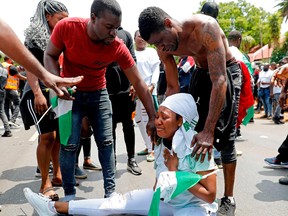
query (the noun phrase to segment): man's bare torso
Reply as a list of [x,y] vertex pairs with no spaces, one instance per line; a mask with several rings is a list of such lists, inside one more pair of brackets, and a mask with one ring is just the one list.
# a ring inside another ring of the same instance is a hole
[[[208,69],[208,58],[210,54],[211,56],[210,61],[214,59],[214,63],[221,62],[226,62],[232,58],[232,54],[229,49],[229,46],[227,40],[223,31],[219,26],[215,19],[201,14],[197,14],[192,16],[189,20],[184,21],[181,25],[182,31],[178,33],[179,37],[179,42],[177,50],[174,52],[169,53],[177,56],[184,55],[192,56],[199,67]],[[212,57],[213,54],[216,57]]]

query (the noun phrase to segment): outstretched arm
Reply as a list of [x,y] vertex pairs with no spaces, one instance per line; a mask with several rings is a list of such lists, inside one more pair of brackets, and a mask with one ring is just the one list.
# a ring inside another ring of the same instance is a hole
[[149,117],[149,122],[148,122],[146,127],[148,134],[155,143],[156,141],[156,133],[155,124],[154,122],[156,114],[155,109],[153,103],[152,97],[146,84],[141,77],[139,72],[138,71],[136,64],[133,64],[135,65],[127,69],[123,70],[125,74],[135,89],[137,94],[144,106]]
[[84,77],[68,78],[64,78],[58,77],[48,72],[39,62],[29,51],[21,42],[15,33],[9,25],[0,19],[0,50],[4,52],[7,55],[25,68],[32,73],[41,79],[47,87],[51,88],[59,95],[63,95],[63,92],[58,88],[61,86],[71,86],[76,84],[80,82]]

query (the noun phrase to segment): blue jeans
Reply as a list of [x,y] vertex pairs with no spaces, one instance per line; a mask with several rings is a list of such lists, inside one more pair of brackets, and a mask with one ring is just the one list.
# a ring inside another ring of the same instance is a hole
[[260,88],[260,92],[259,90],[261,100],[262,100],[264,107],[265,115],[270,116],[272,116],[272,103],[270,97],[270,88],[268,87],[266,88]]
[[[20,111],[20,98],[19,94],[17,90],[7,90],[6,88],[6,93],[4,107],[5,111],[8,121],[15,123],[17,118]],[[10,118],[10,110],[11,108],[12,110],[12,115]],[[13,110],[11,107],[11,105],[13,102]]]
[[5,89],[4,91],[0,91],[0,118],[2,121],[4,126],[5,132],[8,131],[9,133],[10,129],[10,128],[7,117],[4,111],[5,94]]
[[60,156],[60,164],[64,191],[66,196],[71,195],[75,195],[76,191],[74,187],[76,182],[74,177],[75,167],[76,153],[80,143],[80,135],[82,119],[84,115],[86,115],[93,129],[94,136],[98,151],[98,155],[102,168],[104,182],[105,196],[108,196],[115,191],[115,160],[113,148],[112,123],[112,112],[110,100],[106,89],[90,92],[84,92],[78,91],[74,94],[75,100],[73,101],[72,116],[72,133],[66,146],[61,145]]
[[273,107],[272,105],[273,113],[273,117],[276,119],[280,119],[281,109],[279,102],[280,93],[276,93],[275,95],[274,93],[273,102]]

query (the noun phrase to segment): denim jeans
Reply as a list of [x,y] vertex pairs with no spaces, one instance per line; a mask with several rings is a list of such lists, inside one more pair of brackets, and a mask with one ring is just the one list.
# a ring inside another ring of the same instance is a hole
[[281,109],[279,102],[280,93],[276,93],[275,95],[274,93],[273,102],[273,107],[272,105],[273,113],[273,117],[276,119],[280,119]]
[[3,123],[5,131],[10,131],[10,128],[7,117],[4,111],[5,94],[5,89],[4,91],[0,91],[0,117]]
[[[20,98],[19,94],[17,90],[6,90],[6,94],[4,107],[6,115],[8,119],[8,121],[15,123],[17,118],[20,111]],[[12,115],[10,118],[10,108],[12,111]],[[11,103],[12,101],[13,108],[11,108]]]
[[72,133],[66,146],[61,145],[60,156],[60,163],[63,185],[65,196],[71,195],[75,195],[76,191],[74,187],[76,182],[74,177],[75,167],[76,153],[80,143],[80,135],[82,119],[85,113],[93,129],[94,136],[98,151],[98,155],[102,170],[104,182],[105,196],[108,196],[115,191],[115,161],[113,147],[112,124],[112,112],[110,100],[106,89],[89,92],[84,92],[78,91],[74,93],[75,100],[73,101],[72,114]]
[[266,88],[260,88],[260,92],[259,90],[261,100],[262,100],[264,107],[265,115],[270,116],[272,116],[272,103],[270,97],[270,88],[268,87]]

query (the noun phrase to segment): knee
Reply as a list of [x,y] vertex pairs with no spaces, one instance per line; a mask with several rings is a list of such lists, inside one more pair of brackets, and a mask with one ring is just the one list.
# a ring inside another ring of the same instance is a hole
[[70,152],[76,152],[78,150],[79,146],[78,144],[67,144],[67,146],[65,146],[61,145],[61,150],[67,151]]
[[98,146],[99,149],[108,149],[113,147],[113,139],[109,140],[106,140],[100,143]]
[[40,143],[38,144],[47,145],[51,145],[51,146],[55,143],[56,139],[56,135],[52,132],[53,133],[47,133],[40,135]]

